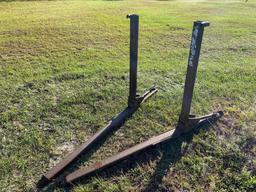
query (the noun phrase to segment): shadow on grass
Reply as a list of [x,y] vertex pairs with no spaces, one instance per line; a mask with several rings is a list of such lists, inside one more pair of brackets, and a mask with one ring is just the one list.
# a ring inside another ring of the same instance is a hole
[[[123,175],[131,169],[144,164],[151,161],[155,160],[161,156],[161,158],[156,167],[154,172],[151,177],[148,183],[142,190],[144,192],[158,191],[161,186],[162,180],[169,170],[171,166],[175,165],[182,157],[186,152],[190,142],[192,141],[194,135],[198,134],[200,130],[208,130],[209,128],[215,121],[208,121],[196,129],[178,138],[170,140],[145,150],[144,151],[132,156],[116,165],[106,169],[96,174],[96,177],[104,179],[109,179],[114,176]],[[66,191],[70,191],[74,186],[65,186],[62,182],[67,174],[72,172],[83,162],[87,161],[90,157],[100,146],[107,138],[106,138],[101,142],[89,153],[78,161],[76,163],[76,167],[74,164],[68,168],[66,172],[57,178],[56,181],[43,190],[38,191],[53,191],[58,188],[62,188]],[[82,178],[74,184],[77,185],[80,183],[86,184],[91,182],[93,178],[89,177]]]
[[[182,157],[186,152],[188,147],[188,144],[192,141],[193,135],[194,134],[189,133],[179,138],[169,141],[165,143],[161,144],[160,149],[162,153],[162,155],[160,161],[158,162],[154,172],[147,184],[142,191],[145,192],[154,192],[159,190],[161,184],[164,177],[168,172],[170,167],[176,164]],[[186,144],[184,148],[182,148],[182,146],[185,142]]]
[[160,148],[162,152],[162,156],[155,169],[155,170],[148,183],[143,189],[142,192],[148,192],[165,191],[169,189],[163,190],[165,189],[161,190],[161,187],[162,181],[165,176],[168,172],[170,168],[170,166],[174,166],[182,157],[187,151],[189,144],[193,139],[194,135],[198,134],[200,130],[203,130],[208,131],[211,126],[218,120],[216,119],[212,120],[210,120],[206,121],[197,128],[186,134],[185,134],[178,138],[174,139],[171,140],[161,144]]

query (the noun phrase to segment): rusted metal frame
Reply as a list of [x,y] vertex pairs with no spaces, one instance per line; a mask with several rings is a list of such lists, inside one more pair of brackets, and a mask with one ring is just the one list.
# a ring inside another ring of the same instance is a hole
[[93,146],[101,140],[107,135],[123,125],[127,119],[131,117],[134,112],[140,107],[140,104],[144,102],[150,97],[158,91],[155,87],[152,87],[146,92],[141,96],[137,96],[137,76],[138,42],[138,23],[139,19],[138,15],[129,15],[126,17],[130,18],[130,81],[128,101],[128,107],[123,111],[116,116],[113,120],[108,123],[108,125],[99,131],[92,137],[68,155],[59,163],[43,175],[40,181],[38,182],[37,187],[43,187],[49,183],[60,174],[61,174],[63,170],[67,167],[76,159],[82,154],[91,149],[92,145]]
[[72,183],[77,181],[82,177],[88,176],[103,169],[116,163],[130,156],[140,152],[150,147],[161,143],[167,140],[179,137],[182,134],[190,131],[198,127],[202,124],[206,122],[212,122],[223,116],[223,112],[221,111],[200,117],[195,117],[195,115],[190,115],[190,111],[192,99],[198,64],[203,33],[204,27],[209,26],[209,22],[195,21],[192,32],[192,36],[190,52],[189,56],[187,73],[185,83],[181,113],[179,119],[178,124],[176,128],[160,135],[153,137],[146,141],[113,156],[91,166],[87,167],[83,167],[70,174],[65,177],[65,183]]

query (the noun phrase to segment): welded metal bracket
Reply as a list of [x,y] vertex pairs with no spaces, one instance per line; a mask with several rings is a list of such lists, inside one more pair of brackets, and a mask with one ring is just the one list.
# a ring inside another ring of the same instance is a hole
[[195,115],[190,115],[190,111],[193,93],[194,86],[196,77],[197,69],[199,58],[202,39],[203,35],[204,27],[209,26],[209,22],[195,21],[194,24],[192,34],[191,46],[189,55],[187,72],[186,77],[184,90],[182,107],[181,112],[179,118],[178,124],[175,129],[169,131],[160,135],[153,137],[146,141],[136,145],[130,148],[115,155],[93,165],[88,167],[83,167],[66,176],[64,183],[66,184],[70,184],[80,179],[81,177],[88,176],[97,172],[122,160],[127,158],[132,155],[136,154],[150,147],[180,136],[183,134],[193,130],[205,123],[214,123],[218,119],[223,116],[223,112],[221,111],[200,117],[196,117]]
[[139,21],[139,16],[134,14],[126,16],[130,19],[130,75],[129,87],[128,106],[120,113],[107,124],[104,128],[100,130],[92,137],[81,145],[68,155],[60,162],[43,175],[41,179],[37,184],[37,188],[41,188],[49,183],[59,175],[67,167],[76,159],[82,154],[91,149],[94,145],[100,141],[109,134],[123,125],[127,119],[131,117],[134,112],[140,107],[140,104],[144,102],[150,97],[158,91],[155,87],[152,87],[141,96],[137,95],[137,74],[138,52],[138,43]]

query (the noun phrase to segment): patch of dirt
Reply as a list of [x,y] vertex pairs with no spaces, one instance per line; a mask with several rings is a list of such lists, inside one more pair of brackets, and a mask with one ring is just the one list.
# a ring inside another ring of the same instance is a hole
[[53,152],[52,153],[53,156],[50,159],[49,167],[53,167],[54,166],[63,158],[60,157],[64,156],[74,150],[76,145],[75,145],[76,143],[72,141],[68,142],[65,142],[60,145],[56,146]]

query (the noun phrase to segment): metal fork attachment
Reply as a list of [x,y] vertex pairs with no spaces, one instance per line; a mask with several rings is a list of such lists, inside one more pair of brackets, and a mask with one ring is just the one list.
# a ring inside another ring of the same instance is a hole
[[82,154],[86,152],[90,149],[97,143],[109,134],[123,125],[127,119],[131,117],[134,112],[140,107],[140,104],[144,102],[150,97],[158,91],[155,87],[152,87],[141,96],[137,95],[137,74],[138,52],[138,43],[139,21],[139,16],[134,14],[126,16],[130,19],[130,78],[129,87],[128,106],[111,121],[102,129],[97,132],[94,136],[81,145],[68,155],[59,163],[44,174],[41,179],[37,184],[37,187],[41,188],[45,186],[51,182],[56,177],[63,172],[63,170]]
[[[188,62],[187,71],[184,90],[183,101],[181,111],[179,118],[178,124],[175,129],[169,131],[160,135],[153,137],[148,140],[115,155],[91,166],[87,167],[83,167],[66,176],[65,183],[72,183],[78,180],[82,177],[88,176],[97,172],[122,160],[127,158],[132,155],[136,154],[150,147],[171,139],[176,138],[185,133],[197,128],[203,124],[207,122],[213,123],[219,118],[224,115],[222,111],[221,111],[200,117],[197,117],[193,115],[190,115],[190,111],[193,93],[197,70],[204,28],[205,27],[209,26],[209,22],[195,21],[193,27],[191,44]],[[135,88],[130,93],[129,104],[137,100],[135,99],[136,87],[136,82],[130,81],[130,88]],[[135,58],[137,54],[131,50],[131,58],[134,58],[134,62],[132,59],[130,65],[138,60]],[[132,21],[134,17],[136,22],[138,16],[134,16],[130,16],[131,20],[131,25],[135,25]],[[137,46],[135,39],[131,38],[131,45]],[[131,73],[137,69],[130,67]],[[136,74],[134,73],[136,80]]]

